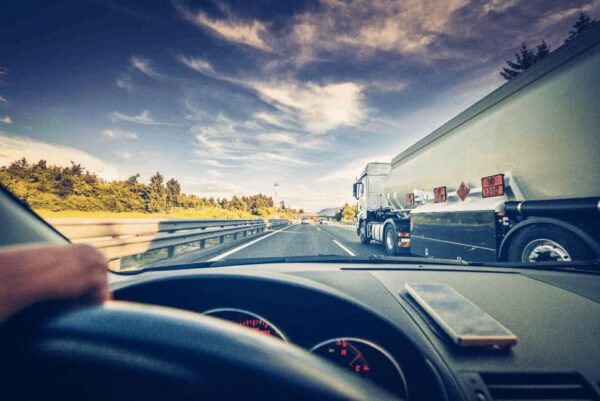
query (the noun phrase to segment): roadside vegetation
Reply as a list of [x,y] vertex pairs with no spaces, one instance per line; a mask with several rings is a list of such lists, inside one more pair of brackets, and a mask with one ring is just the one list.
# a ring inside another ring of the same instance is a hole
[[283,202],[276,208],[271,197],[260,193],[256,195],[227,198],[202,197],[183,193],[179,182],[173,178],[165,182],[165,178],[158,172],[150,178],[149,184],[140,182],[138,173],[123,181],[105,181],[79,164],[73,163],[68,167],[49,165],[43,160],[32,163],[23,158],[0,168],[0,183],[42,216],[47,217],[148,218],[148,217],[185,219],[192,218],[232,219],[237,218],[290,218],[303,212],[287,208]]
[[346,203],[336,214],[334,217],[335,220],[343,222],[354,222],[356,221],[357,211],[357,206]]

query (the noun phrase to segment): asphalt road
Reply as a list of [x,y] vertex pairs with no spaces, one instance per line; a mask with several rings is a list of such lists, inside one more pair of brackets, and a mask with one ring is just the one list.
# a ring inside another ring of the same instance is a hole
[[218,260],[265,257],[300,256],[334,255],[367,257],[372,254],[381,252],[381,245],[374,243],[370,245],[361,244],[352,226],[310,224],[306,225],[297,224],[285,227],[243,244],[213,256],[210,260]]

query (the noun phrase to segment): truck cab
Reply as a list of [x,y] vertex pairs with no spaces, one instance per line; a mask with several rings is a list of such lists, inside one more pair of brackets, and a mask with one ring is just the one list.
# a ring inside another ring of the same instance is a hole
[[373,163],[368,163],[355,183],[353,189],[353,194],[358,202],[358,221],[361,217],[364,219],[368,210],[375,210],[387,207],[389,206],[383,195],[383,184],[385,179],[389,172],[391,167],[390,163],[371,162]]
[[391,163],[372,162],[368,163],[353,186],[353,194],[358,203],[357,212],[357,234],[363,244],[369,244],[371,240],[382,242],[387,253],[393,255],[408,254],[410,242],[409,235],[409,220],[403,213],[393,209],[384,194],[384,183],[391,170]]

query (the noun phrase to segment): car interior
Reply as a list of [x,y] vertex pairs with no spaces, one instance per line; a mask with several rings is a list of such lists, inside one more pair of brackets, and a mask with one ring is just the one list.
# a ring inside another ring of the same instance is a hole
[[[224,261],[178,269],[166,268],[123,274],[108,273],[114,299],[99,306],[78,306],[52,301],[26,310],[1,325],[5,395],[19,390],[20,399],[250,399],[546,400],[597,400],[600,392],[600,319],[600,279],[596,265],[588,264],[518,266],[494,265],[475,266],[431,260],[347,260],[332,258],[321,260]],[[444,283],[499,322],[519,339],[512,347],[479,346],[464,348],[451,339],[441,325],[406,292],[407,284]],[[1,246],[38,242],[65,243],[65,239],[8,192],[0,192]]]

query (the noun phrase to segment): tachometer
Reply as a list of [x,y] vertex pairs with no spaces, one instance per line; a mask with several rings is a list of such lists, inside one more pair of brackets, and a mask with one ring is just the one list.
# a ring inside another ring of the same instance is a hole
[[218,309],[215,309],[204,312],[204,314],[210,316],[230,321],[252,330],[260,334],[267,335],[286,341],[287,341],[282,332],[272,324],[262,317],[248,311],[230,308],[222,308]]
[[365,340],[354,338],[339,338],[326,341],[317,345],[311,349],[311,352],[327,359],[373,382],[406,399],[407,395],[405,380],[401,369],[394,359],[384,350],[378,346]]

